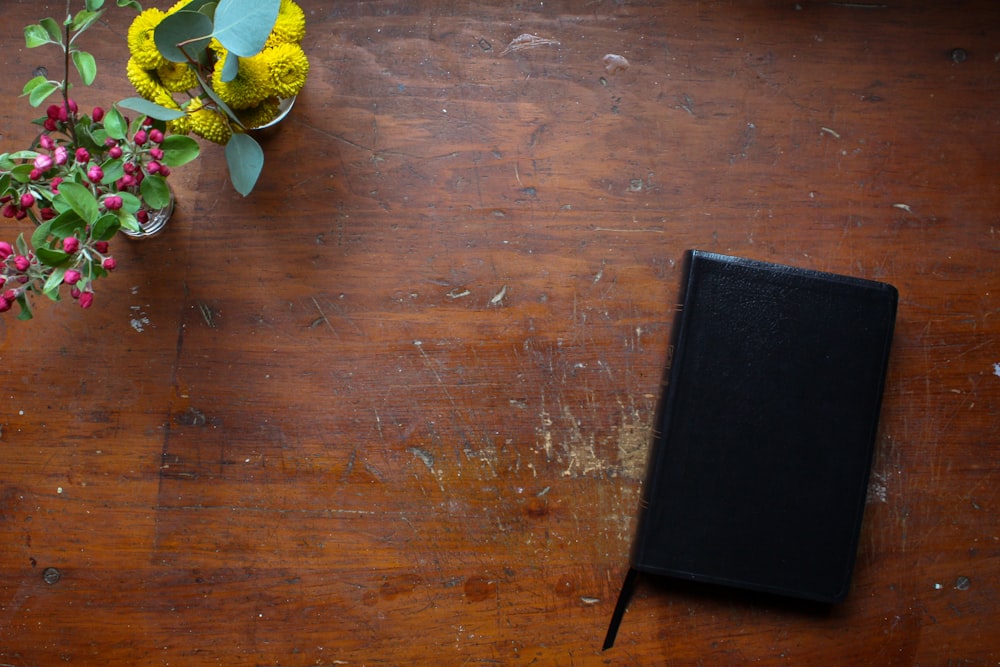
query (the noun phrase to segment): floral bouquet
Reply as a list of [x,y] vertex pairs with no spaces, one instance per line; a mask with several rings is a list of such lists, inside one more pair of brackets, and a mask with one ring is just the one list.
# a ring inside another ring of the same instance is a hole
[[139,13],[128,30],[129,61],[126,74],[141,98],[126,101],[131,107],[161,121],[175,134],[194,134],[224,146],[232,184],[243,196],[252,191],[263,165],[263,150],[246,131],[265,126],[288,108],[305,83],[310,65],[301,45],[305,32],[305,12],[292,0],[182,0],[164,12],[153,7]]
[[[120,229],[139,233],[152,214],[172,201],[167,179],[172,168],[182,165],[199,156],[199,144],[190,137],[172,133],[165,123],[140,114],[131,121],[114,105],[108,111],[96,106],[89,115],[81,112],[70,94],[69,74],[71,61],[84,85],[91,85],[97,75],[95,57],[79,48],[77,38],[100,19],[104,0],[85,0],[85,8],[72,15],[67,1],[67,19],[61,24],[49,17],[24,29],[26,47],[59,46],[64,54],[64,79],[53,81],[43,74],[33,78],[22,88],[31,105],[39,108],[53,93],[61,93],[61,102],[47,106],[45,115],[34,121],[42,131],[28,149],[0,154],[0,214],[7,219],[28,219],[37,226],[28,240],[22,233],[13,244],[0,240],[0,312],[8,311],[17,302],[22,320],[33,316],[28,294],[41,294],[58,301],[65,290],[84,309],[94,302],[93,282],[115,268],[116,260],[109,253],[110,242]],[[136,6],[133,0],[118,0],[119,6]]]

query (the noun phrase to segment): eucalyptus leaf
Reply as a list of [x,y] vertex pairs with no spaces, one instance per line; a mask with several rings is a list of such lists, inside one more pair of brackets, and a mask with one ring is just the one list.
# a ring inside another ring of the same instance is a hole
[[252,191],[262,170],[264,161],[264,153],[259,144],[251,137],[244,133],[234,133],[226,145],[225,154],[233,186],[241,195],[246,196]]
[[214,35],[225,48],[239,56],[248,57],[255,55],[262,50],[275,24],[279,12],[280,0],[221,0],[216,8],[214,21],[215,25]]
[[197,141],[188,136],[175,134],[166,136],[160,146],[164,153],[162,163],[170,167],[176,167],[184,165],[198,157],[200,151],[200,147]]
[[140,186],[140,192],[145,203],[152,209],[159,209],[169,205],[170,191],[165,179],[161,176],[155,174],[144,177]]
[[197,54],[205,50],[211,38],[213,29],[212,19],[196,11],[183,10],[167,16],[158,24],[154,31],[154,40],[157,48],[166,59],[175,62],[183,63],[191,60],[198,61]]
[[98,203],[92,192],[84,186],[78,183],[70,181],[66,181],[59,185],[59,192],[60,198],[64,199],[69,205],[86,223],[91,224],[98,218],[99,212]]
[[96,78],[97,68],[96,60],[92,54],[82,51],[72,51],[71,56],[73,61],[84,85],[91,85]]
[[239,58],[234,52],[227,52],[223,65],[220,77],[223,82],[230,82],[234,80],[238,74],[239,70]]
[[183,111],[166,107],[155,103],[140,97],[129,97],[118,102],[118,106],[133,110],[151,118],[158,120],[166,121],[175,120],[186,115]]

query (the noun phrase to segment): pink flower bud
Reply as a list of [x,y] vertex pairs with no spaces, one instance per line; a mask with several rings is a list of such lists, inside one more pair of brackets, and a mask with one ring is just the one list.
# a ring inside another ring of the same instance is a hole
[[30,266],[30,260],[26,257],[22,255],[17,255],[14,260],[14,264],[17,270],[22,272],[27,271]]
[[150,130],[149,135],[150,140],[158,144],[162,142],[164,138],[163,134],[158,128],[154,128]]
[[79,240],[75,236],[71,236],[63,239],[63,250],[67,253],[72,254],[78,251],[80,246]]
[[16,300],[18,296],[18,291],[13,289],[9,289],[3,293],[2,298],[8,301],[12,302]]
[[70,269],[65,272],[63,280],[64,283],[70,285],[75,285],[82,277],[79,271],[74,269]]
[[79,288],[74,286],[70,290],[70,294],[73,299],[78,299],[82,293],[80,289]]
[[43,172],[47,170],[53,166],[53,158],[48,155],[38,155],[33,162],[34,167],[39,170]]
[[160,169],[160,173],[164,178],[170,175],[171,171],[166,165],[161,164]]
[[142,224],[148,223],[149,217],[148,211],[145,210],[145,209],[141,209],[136,212],[136,217],[138,221]]
[[112,257],[108,257],[103,260],[102,265],[103,268],[108,271],[113,271],[116,267],[116,260]]
[[0,241],[0,260],[3,260],[10,256],[13,252],[13,248],[10,243]]
[[70,98],[66,101],[70,112],[75,113],[78,111],[78,106],[74,99]]
[[76,161],[80,163],[85,163],[89,161],[90,157],[89,151],[85,147],[80,147],[76,149],[75,156]]
[[4,312],[8,311],[12,307],[12,303],[4,298],[0,297],[0,312]]
[[151,161],[146,167],[146,169],[149,174],[155,174],[159,172],[161,167],[160,163],[155,161]]
[[26,192],[21,195],[20,200],[20,206],[25,209],[29,208],[35,204],[35,198],[33,194],[29,192]]
[[58,193],[58,188],[61,183],[65,180],[61,177],[57,176],[52,179],[50,183],[50,188],[53,193]]
[[93,245],[94,249],[99,253],[105,253],[108,251],[109,245],[107,241],[96,241]]
[[117,159],[123,156],[123,152],[120,146],[115,145],[110,147],[108,153],[109,157],[113,159]]
[[94,297],[92,292],[85,292],[80,295],[78,302],[80,307],[86,309],[92,306]]
[[63,146],[60,146],[55,149],[54,154],[55,163],[58,165],[65,165],[68,161],[68,152],[67,148]]
[[67,122],[69,117],[69,113],[65,107],[59,107],[58,116],[58,120],[62,122]]
[[55,147],[55,143],[51,136],[43,133],[39,138],[39,142],[40,146],[46,150],[51,150]]
[[14,218],[18,210],[17,206],[11,203],[7,203],[2,209],[2,215],[7,218]]
[[162,160],[164,153],[162,149],[158,148],[151,148],[149,152],[151,157],[157,160]]
[[60,105],[53,104],[48,106],[46,110],[46,114],[49,119],[55,120],[59,118],[60,110]]
[[123,164],[123,169],[125,174],[132,174],[135,172],[136,166],[133,162],[127,162]]
[[46,118],[43,123],[44,129],[51,132],[57,130],[58,126],[55,120],[51,118]]
[[95,106],[93,110],[92,115],[92,119],[96,122],[100,122],[103,118],[105,114],[104,109],[99,106]]
[[147,131],[140,129],[135,133],[134,138],[135,143],[140,146],[146,143],[147,139]]
[[15,213],[15,219],[20,220],[24,220],[27,216],[27,212],[23,209],[18,209]]
[[29,173],[29,178],[32,180],[39,180],[43,175],[43,171],[42,173],[40,169],[34,168]]
[[123,200],[121,196],[115,195],[109,195],[103,199],[103,203],[104,207],[108,210],[117,210],[121,209],[123,205]]
[[95,164],[91,166],[87,173],[89,179],[94,183],[98,183],[102,180],[104,176],[104,172],[100,166]]
[[50,220],[56,217],[57,213],[53,208],[49,207],[42,207],[39,211],[41,218],[45,221]]

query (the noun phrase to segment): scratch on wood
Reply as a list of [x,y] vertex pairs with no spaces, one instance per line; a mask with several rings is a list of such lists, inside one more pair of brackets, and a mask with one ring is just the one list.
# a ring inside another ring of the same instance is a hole
[[500,52],[500,57],[513,52],[546,46],[559,46],[560,42],[556,40],[536,36],[525,32],[514,39]]
[[214,314],[210,306],[199,301],[198,307],[204,321],[209,328],[217,328],[214,319]]
[[492,297],[490,301],[490,306],[496,306],[501,304],[506,295],[507,291],[507,285],[503,285],[499,292]]
[[837,139],[841,139],[841,135],[836,131],[830,128],[824,126],[820,128],[821,133],[826,133],[832,136]]

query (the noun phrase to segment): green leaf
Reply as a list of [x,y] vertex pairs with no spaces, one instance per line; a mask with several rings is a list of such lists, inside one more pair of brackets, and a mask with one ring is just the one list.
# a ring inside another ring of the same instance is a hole
[[110,213],[101,217],[92,227],[91,235],[94,240],[105,241],[110,240],[118,231],[121,227],[121,223],[116,215]]
[[142,8],[140,4],[137,0],[117,0],[117,7],[129,7],[133,9],[138,12],[142,12]]
[[143,230],[133,213],[125,212],[122,210],[118,210],[118,216],[121,224],[121,228],[128,231],[136,233],[139,233]]
[[78,214],[87,224],[91,224],[97,220],[99,213],[98,203],[92,192],[84,186],[72,181],[68,181],[60,184],[59,189],[60,198],[65,200],[69,204],[70,208]]
[[67,265],[72,259],[71,255],[61,250],[57,250],[44,246],[35,249],[35,253],[38,259],[44,264],[51,267],[61,267]]
[[38,107],[51,95],[59,90],[59,83],[48,81],[43,84],[35,87],[29,95],[29,104],[34,107]]
[[184,116],[185,112],[160,105],[140,97],[132,97],[121,100],[117,105],[140,113],[153,119],[165,121],[175,120]]
[[280,6],[280,0],[221,0],[216,8],[214,20],[215,24],[214,35],[227,49],[238,56],[247,57],[255,55],[261,51],[275,24]]
[[60,44],[60,41],[53,42],[48,32],[42,24],[32,24],[24,27],[25,44],[27,48],[34,48],[52,43]]
[[94,56],[87,52],[81,51],[74,51],[70,54],[83,83],[88,86],[92,84],[96,78],[97,66]]
[[113,183],[124,176],[124,161],[120,157],[119,159],[109,159],[102,163],[101,167],[105,175],[101,180],[102,185],[107,185]]
[[52,18],[45,18],[40,21],[40,25],[44,28],[49,38],[53,43],[62,44],[63,36],[63,31],[61,26]]
[[44,245],[48,239],[53,222],[53,220],[45,221],[37,227],[33,233],[31,239],[31,245],[36,248]]
[[117,194],[123,199],[123,205],[120,211],[124,211],[133,214],[139,210],[142,204],[141,200],[135,195],[126,191],[121,191]]
[[77,32],[81,32],[89,28],[101,16],[101,12],[97,11],[89,11],[85,9],[77,13],[73,18],[71,24],[71,29]]
[[233,186],[241,195],[246,196],[252,191],[262,170],[264,161],[264,153],[259,144],[249,135],[242,133],[234,133],[227,144],[225,150],[225,154]]
[[32,319],[32,311],[30,302],[27,298],[27,294],[23,292],[18,295],[17,300],[20,307],[20,311],[17,317],[20,320],[28,320]]
[[25,83],[22,89],[22,95],[28,95],[37,87],[50,81],[45,77],[40,75],[32,78]]
[[154,40],[157,48],[164,57],[168,60],[181,63],[188,62],[188,55],[193,60],[198,61],[197,54],[205,50],[212,36],[213,27],[211,19],[203,14],[193,11],[182,10],[167,16],[158,24],[154,32]]
[[170,191],[165,179],[161,176],[154,174],[144,178],[140,186],[140,192],[145,203],[152,209],[159,209],[169,205]]
[[[51,222],[49,230],[50,235],[60,240],[84,231],[86,227],[85,221],[74,211],[70,209],[61,213],[55,218]],[[44,244],[35,240],[35,236],[32,236],[32,243],[36,248]]]
[[164,153],[162,163],[170,167],[175,167],[184,165],[198,157],[200,151],[200,147],[197,141],[188,136],[182,135],[170,135],[165,137],[160,146]]
[[[57,300],[59,289],[62,283],[68,267],[62,266],[54,269],[45,282],[42,290],[44,295],[53,300]],[[54,252],[62,252],[60,251],[51,251]],[[49,250],[44,248],[41,250]],[[64,255],[67,253],[60,253]]]
[[88,11],[95,12],[101,9],[104,3],[104,0],[86,0],[85,6]]
[[228,52],[224,61],[222,70],[220,75],[222,82],[230,82],[234,80],[238,74],[239,70],[239,58],[234,52]]
[[127,127],[124,116],[114,107],[107,112],[104,121],[104,127],[109,137],[118,140],[125,140]]

